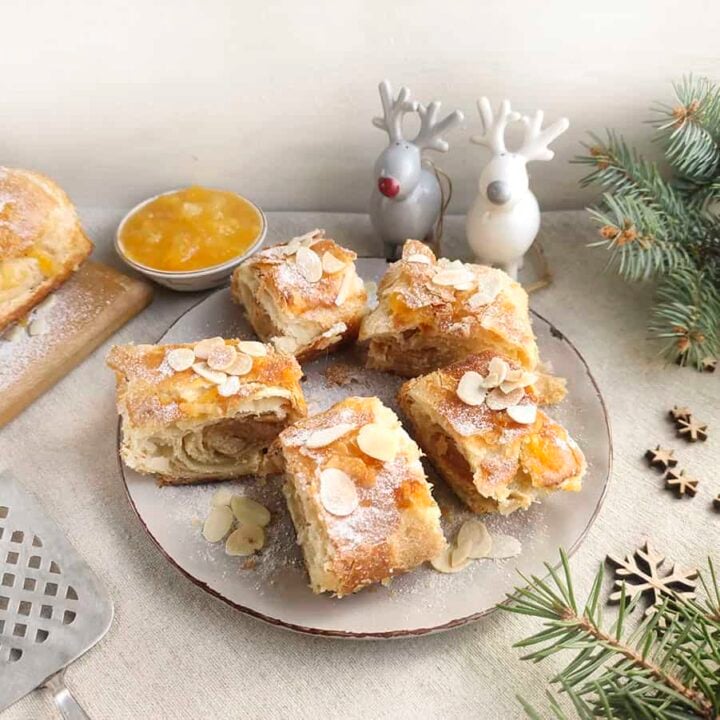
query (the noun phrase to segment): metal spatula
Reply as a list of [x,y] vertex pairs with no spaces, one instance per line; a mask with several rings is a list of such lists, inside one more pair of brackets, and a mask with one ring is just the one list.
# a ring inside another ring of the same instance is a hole
[[113,615],[113,603],[94,574],[69,543],[61,531],[44,513],[38,502],[5,472],[0,472],[0,712],[34,689],[43,686],[49,687],[63,717],[74,720],[85,719],[86,715],[63,684],[64,668],[101,639],[110,627]]

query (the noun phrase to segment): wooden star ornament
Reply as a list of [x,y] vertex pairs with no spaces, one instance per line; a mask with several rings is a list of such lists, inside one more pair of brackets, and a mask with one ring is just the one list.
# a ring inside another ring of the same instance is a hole
[[654,450],[650,449],[646,451],[645,456],[650,466],[658,469],[663,472],[677,465],[678,461],[674,456],[674,450],[670,449],[662,449],[659,444]]
[[681,406],[675,405],[669,412],[670,418],[677,424],[680,420],[689,421],[692,415],[691,409],[685,406]]
[[609,601],[617,604],[623,597],[623,586],[625,601],[629,602],[639,595],[645,596],[651,601],[644,615],[650,615],[656,611],[668,594],[691,599],[695,597],[698,573],[696,569],[685,570],[679,569],[673,564],[667,573],[661,569],[666,559],[652,548],[649,541],[624,558],[618,558],[608,555],[607,562],[615,568],[615,579]]
[[683,437],[689,442],[706,441],[708,437],[708,425],[703,423],[691,417],[687,420],[680,419],[677,424],[677,433],[679,437]]
[[698,480],[690,476],[685,474],[685,471],[678,471],[670,469],[665,476],[665,487],[669,490],[674,491],[677,497],[681,498],[687,495],[691,497],[695,496],[697,492]]

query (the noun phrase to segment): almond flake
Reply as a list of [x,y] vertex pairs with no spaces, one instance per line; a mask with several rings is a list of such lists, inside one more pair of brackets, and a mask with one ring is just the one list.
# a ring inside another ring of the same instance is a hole
[[462,562],[455,565],[452,564],[452,554],[456,548],[448,545],[439,555],[430,561],[433,568],[438,571],[444,573],[455,573],[461,571],[469,564],[470,560],[468,558]]
[[484,401],[486,396],[486,392],[481,386],[483,379],[480,374],[474,371],[468,371],[461,377],[456,390],[457,397],[464,403],[471,406],[480,406]]
[[263,343],[256,341],[239,341],[237,344],[237,349],[253,357],[263,357],[267,355],[267,348]]
[[2,337],[2,339],[12,343],[17,342],[24,337],[28,336],[25,329],[20,323],[16,323],[10,327],[10,328]]
[[262,504],[245,496],[233,495],[230,502],[231,509],[236,519],[239,523],[264,527],[269,524],[271,517],[269,510]]
[[43,317],[37,317],[30,322],[27,331],[30,336],[38,336],[46,334],[49,332],[50,328],[48,321]]
[[525,394],[522,388],[516,389],[506,394],[499,388],[494,388],[488,395],[486,399],[486,403],[489,409],[497,411],[504,410],[516,405],[521,401]]
[[227,375],[223,372],[210,369],[205,362],[192,364],[192,368],[196,374],[213,383],[219,385],[223,384],[227,379]]
[[322,277],[323,273],[322,262],[320,258],[314,251],[307,247],[301,246],[298,250],[295,256],[296,267],[301,276],[309,283],[317,283]]
[[484,523],[475,519],[470,519],[463,524],[458,533],[456,542],[459,547],[462,544],[468,543],[470,547],[467,556],[472,559],[479,559],[485,557],[490,550],[492,542],[491,537]]
[[301,246],[299,239],[293,239],[284,245],[278,246],[280,248],[280,252],[287,257],[294,255]]
[[230,375],[223,383],[218,385],[218,394],[223,397],[230,397],[237,394],[239,392],[241,384],[239,378],[234,375]]
[[207,359],[211,351],[215,348],[224,347],[225,343],[224,339],[220,337],[211,338],[202,340],[195,344],[194,349],[195,355],[198,359],[205,360]]
[[233,496],[233,493],[227,488],[221,488],[212,496],[211,503],[212,507],[229,506]]
[[397,433],[385,426],[375,423],[371,423],[362,427],[359,432],[357,438],[357,443],[360,449],[367,455],[383,462],[389,462],[394,459],[398,451],[399,442]]
[[428,256],[421,253],[413,253],[406,258],[407,262],[430,265],[432,264],[430,259]]
[[211,510],[204,523],[202,532],[203,536],[208,542],[215,543],[220,541],[227,535],[234,521],[234,517],[232,512],[228,506],[217,506]]
[[298,344],[296,340],[289,336],[279,336],[271,339],[276,349],[280,352],[291,355],[297,350]]
[[525,404],[523,405],[516,405],[507,408],[507,414],[511,419],[520,424],[532,424],[535,422],[537,415],[537,407],[532,404]]
[[261,549],[265,542],[265,534],[263,528],[258,525],[248,524],[242,524],[228,536],[225,547],[226,554],[233,556],[248,556]]
[[321,240],[325,237],[325,230],[321,229],[315,229],[302,235],[292,238],[291,242],[298,242],[298,243],[308,247]]
[[476,293],[468,299],[468,305],[473,309],[489,304],[493,302],[502,289],[503,283],[500,277],[494,274],[481,278],[478,282],[478,289]]
[[229,345],[224,345],[221,347],[217,347],[212,349],[208,356],[207,361],[208,366],[214,370],[226,371],[234,362],[237,356],[237,352],[233,346]]
[[440,271],[432,277],[432,282],[437,285],[442,286],[449,286],[457,288],[458,285],[469,289],[474,285],[475,281],[474,275],[469,271],[464,268],[448,268]]
[[535,383],[537,381],[537,377],[535,374],[519,369],[508,374],[505,381],[499,386],[504,393],[508,393],[518,388],[524,388]]
[[309,435],[305,442],[305,446],[310,449],[315,449],[325,447],[354,429],[354,425],[346,423],[340,423],[334,426],[316,430]]
[[511,536],[502,534],[492,536],[492,547],[490,551],[487,555],[488,558],[497,559],[504,559],[518,556],[521,552],[522,548],[520,541]]
[[348,268],[345,272],[334,305],[339,306],[343,305],[349,296],[354,278],[354,273],[352,272],[352,268]]
[[469,553],[472,547],[469,542],[465,541],[462,545],[456,543],[453,547],[450,553],[450,566],[454,568],[464,564],[469,558]]
[[346,263],[336,257],[328,251],[325,251],[322,257],[322,267],[324,272],[330,274],[334,274],[343,269],[346,265]]
[[320,475],[320,500],[326,511],[337,516],[348,516],[359,506],[359,499],[356,487],[350,476],[342,470],[335,468],[325,468]]
[[233,362],[226,370],[229,375],[238,376],[243,376],[249,373],[253,367],[253,358],[244,353],[240,353],[236,352],[235,358]]
[[170,368],[177,372],[182,372],[192,367],[195,362],[195,353],[192,348],[176,348],[169,351],[166,356],[166,362]]

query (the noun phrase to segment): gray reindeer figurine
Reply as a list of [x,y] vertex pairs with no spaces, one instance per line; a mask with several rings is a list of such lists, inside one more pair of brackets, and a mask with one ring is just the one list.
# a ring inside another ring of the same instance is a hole
[[[442,209],[443,195],[439,181],[431,162],[423,157],[423,150],[447,151],[449,146],[441,137],[443,133],[462,122],[463,114],[457,109],[439,122],[437,118],[441,103],[435,100],[426,106],[410,99],[410,90],[402,86],[395,100],[389,81],[385,80],[378,85],[383,108],[383,117],[373,117],[373,125],[387,132],[390,142],[375,163],[376,183],[370,199],[370,216],[373,227],[382,239],[386,258],[396,259],[405,240],[411,238],[435,243],[434,230]],[[417,135],[412,141],[403,138],[402,127],[404,114],[417,111],[421,124]]]

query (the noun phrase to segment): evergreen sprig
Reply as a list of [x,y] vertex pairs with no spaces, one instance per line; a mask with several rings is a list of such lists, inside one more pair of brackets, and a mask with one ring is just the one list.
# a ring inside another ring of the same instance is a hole
[[[568,698],[577,718],[584,720],[603,718],[618,720],[688,720],[692,719],[715,720],[720,719],[720,587],[712,560],[708,558],[708,571],[700,575],[705,597],[697,601],[669,594],[659,609],[630,630],[628,618],[641,596],[628,603],[623,592],[616,619],[606,628],[603,619],[603,567],[598,571],[587,599],[582,606],[577,601],[567,556],[562,550],[559,572],[547,563],[548,579],[526,578],[527,586],[516,589],[502,609],[543,619],[543,630],[517,643],[517,647],[532,649],[522,659],[537,662],[565,651],[574,653],[574,658],[549,682]],[[548,691],[549,711],[555,720],[570,720],[557,695]],[[543,718],[527,701],[519,698],[528,716],[536,720]]]
[[592,143],[585,145],[588,152],[575,160],[591,168],[581,182],[582,186],[597,185],[604,192],[600,204],[589,212],[600,228],[601,240],[592,245],[604,247],[610,252],[610,265],[629,281],[657,280],[658,294],[649,327],[652,336],[663,340],[662,352],[670,359],[700,367],[704,358],[720,356],[720,220],[714,204],[720,203],[720,88],[709,80],[689,76],[674,85],[675,103],[655,105],[655,138],[664,148],[665,158],[673,173],[670,178],[665,178],[656,165],[646,160],[619,135],[609,130],[605,139],[591,134]]

